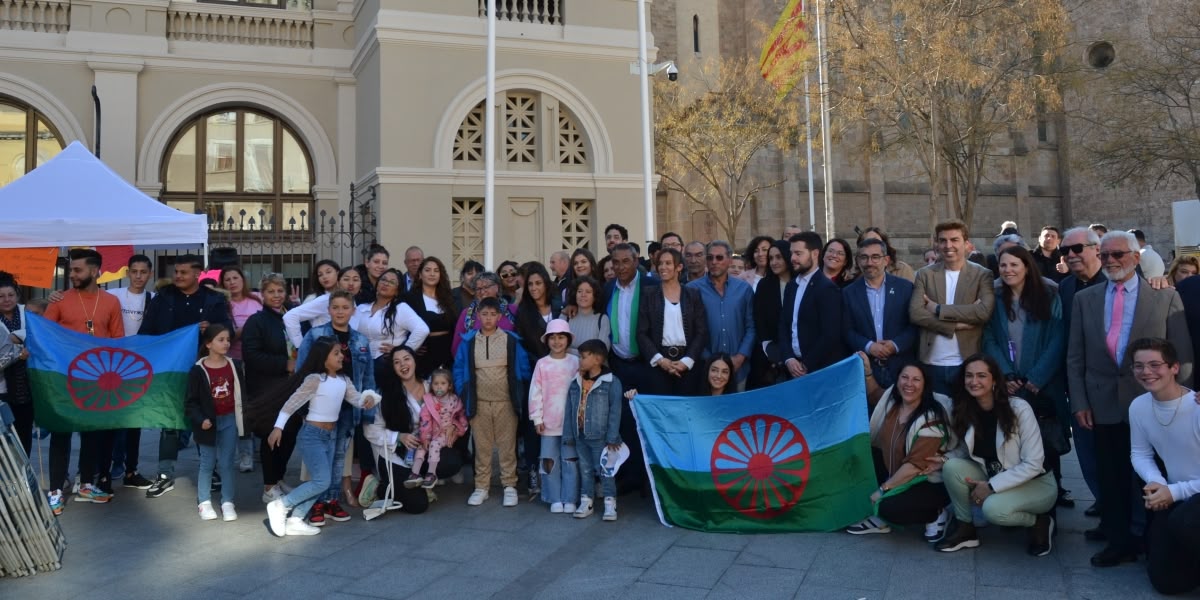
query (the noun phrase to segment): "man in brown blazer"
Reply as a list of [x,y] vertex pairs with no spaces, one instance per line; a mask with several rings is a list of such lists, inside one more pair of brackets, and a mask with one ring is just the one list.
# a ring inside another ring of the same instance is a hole
[[1191,382],[1193,350],[1182,302],[1174,288],[1156,289],[1136,274],[1139,258],[1137,241],[1133,235],[1122,231],[1110,231],[1101,239],[1100,256],[1107,283],[1086,288],[1074,295],[1067,358],[1067,371],[1071,408],[1081,426],[1094,431],[1103,532],[1109,545],[1090,559],[1093,566],[1106,567],[1136,560],[1135,545],[1130,530],[1135,490],[1130,455],[1130,433],[1128,409],[1133,399],[1144,391],[1136,379],[1132,367],[1132,356],[1126,356],[1125,348],[1138,339],[1152,337],[1169,339],[1178,349],[1180,364],[1178,382]]
[[968,227],[962,221],[952,220],[937,224],[935,231],[937,246],[942,260],[917,271],[909,307],[910,321],[920,328],[920,338],[917,350],[919,359],[930,368],[935,393],[950,394],[964,358],[980,351],[983,331],[991,316],[995,303],[992,274],[990,270],[967,260]]

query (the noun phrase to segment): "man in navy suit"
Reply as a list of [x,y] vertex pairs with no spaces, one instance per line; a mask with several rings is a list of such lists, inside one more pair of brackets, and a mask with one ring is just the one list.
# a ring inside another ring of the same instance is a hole
[[855,259],[863,275],[843,289],[843,340],[851,351],[863,350],[871,359],[871,373],[880,387],[885,388],[895,383],[899,370],[905,362],[915,360],[914,349],[918,331],[908,318],[908,306],[914,285],[905,279],[886,274],[886,269],[890,261],[886,245],[881,239],[867,238],[859,246]]
[[[1200,275],[1194,275],[1175,284],[1182,301],[1190,335],[1193,345],[1200,339]],[[1200,376],[1193,370],[1193,377],[1195,381],[1200,381]],[[1191,389],[1196,389],[1193,384]]]
[[796,275],[786,288],[774,351],[777,362],[781,362],[793,378],[802,376],[830,365],[844,357],[840,328],[842,324],[842,297],[840,288],[822,274],[820,256],[823,245],[820,235],[806,230],[790,238],[791,263]]

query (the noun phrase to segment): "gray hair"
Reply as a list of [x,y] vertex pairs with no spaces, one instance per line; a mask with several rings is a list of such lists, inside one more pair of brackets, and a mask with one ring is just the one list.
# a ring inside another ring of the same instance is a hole
[[1024,248],[1025,244],[1024,239],[1018,234],[1009,234],[998,236],[993,243],[993,254],[999,254],[1001,246],[1007,243],[1012,243]]
[[1068,237],[1081,233],[1085,235],[1086,243],[1098,246],[1101,242],[1100,237],[1096,232],[1089,227],[1081,226],[1069,229],[1063,233],[1062,239],[1064,243]]
[[723,240],[713,240],[707,244],[706,248],[706,252],[711,252],[713,247],[721,247],[725,249],[728,255],[732,255],[734,252],[732,248],[729,243]]
[[265,290],[267,286],[272,284],[281,286],[286,291],[288,287],[286,279],[281,273],[265,273],[260,282],[259,289],[260,291]]
[[478,273],[472,281],[472,286],[473,290],[478,289],[481,283],[486,282],[500,286],[500,278],[494,271],[484,271],[479,273]]
[[559,250],[552,253],[551,258],[559,258],[565,260],[570,260],[570,254],[565,250]]
[[1125,231],[1115,230],[1111,230],[1101,238],[1101,244],[1113,240],[1123,240],[1126,242],[1127,246],[1130,251],[1137,252],[1140,247],[1134,234]]

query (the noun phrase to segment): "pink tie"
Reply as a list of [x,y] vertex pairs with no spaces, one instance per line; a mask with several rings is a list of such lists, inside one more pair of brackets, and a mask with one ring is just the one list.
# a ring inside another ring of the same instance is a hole
[[1119,283],[1116,288],[1116,293],[1112,305],[1112,311],[1109,329],[1107,333],[1106,342],[1109,351],[1115,362],[1120,366],[1121,360],[1117,354],[1118,345],[1123,323],[1123,310],[1125,287]]

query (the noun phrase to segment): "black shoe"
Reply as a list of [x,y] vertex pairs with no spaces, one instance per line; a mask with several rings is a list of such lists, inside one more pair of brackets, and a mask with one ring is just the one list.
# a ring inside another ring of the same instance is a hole
[[1101,516],[1101,509],[1099,503],[1095,501],[1089,508],[1084,511],[1084,515],[1087,517],[1097,518]]
[[1056,502],[1057,507],[1072,509],[1077,505],[1072,497],[1069,490],[1060,489]]
[[1089,529],[1084,532],[1085,539],[1088,541],[1099,542],[1107,541],[1107,536],[1101,528],[1097,527],[1098,528]]
[[950,533],[934,546],[937,551],[942,552],[952,552],[967,548],[974,548],[980,545],[974,524],[970,522],[965,522],[956,520]]
[[146,498],[156,498],[161,496],[174,488],[174,479],[165,475],[159,475],[157,478],[146,491]]
[[96,486],[100,490],[106,494],[113,495],[113,490],[111,478],[105,477],[98,480]]
[[1137,556],[1133,550],[1116,546],[1110,545],[1102,551],[1091,557],[1090,561],[1093,567],[1104,568],[1116,566],[1128,562],[1136,562]]
[[144,489],[148,489],[154,483],[147,479],[140,474],[135,472],[133,475],[126,475],[123,479],[123,486],[127,488]]
[[212,475],[211,486],[211,491],[220,491],[222,487],[222,483],[219,473],[218,475],[215,471]]
[[1038,515],[1035,524],[1029,530],[1029,544],[1027,550],[1030,555],[1038,557],[1044,556],[1050,553],[1052,549],[1052,540],[1055,530],[1055,520],[1051,515],[1047,514]]

